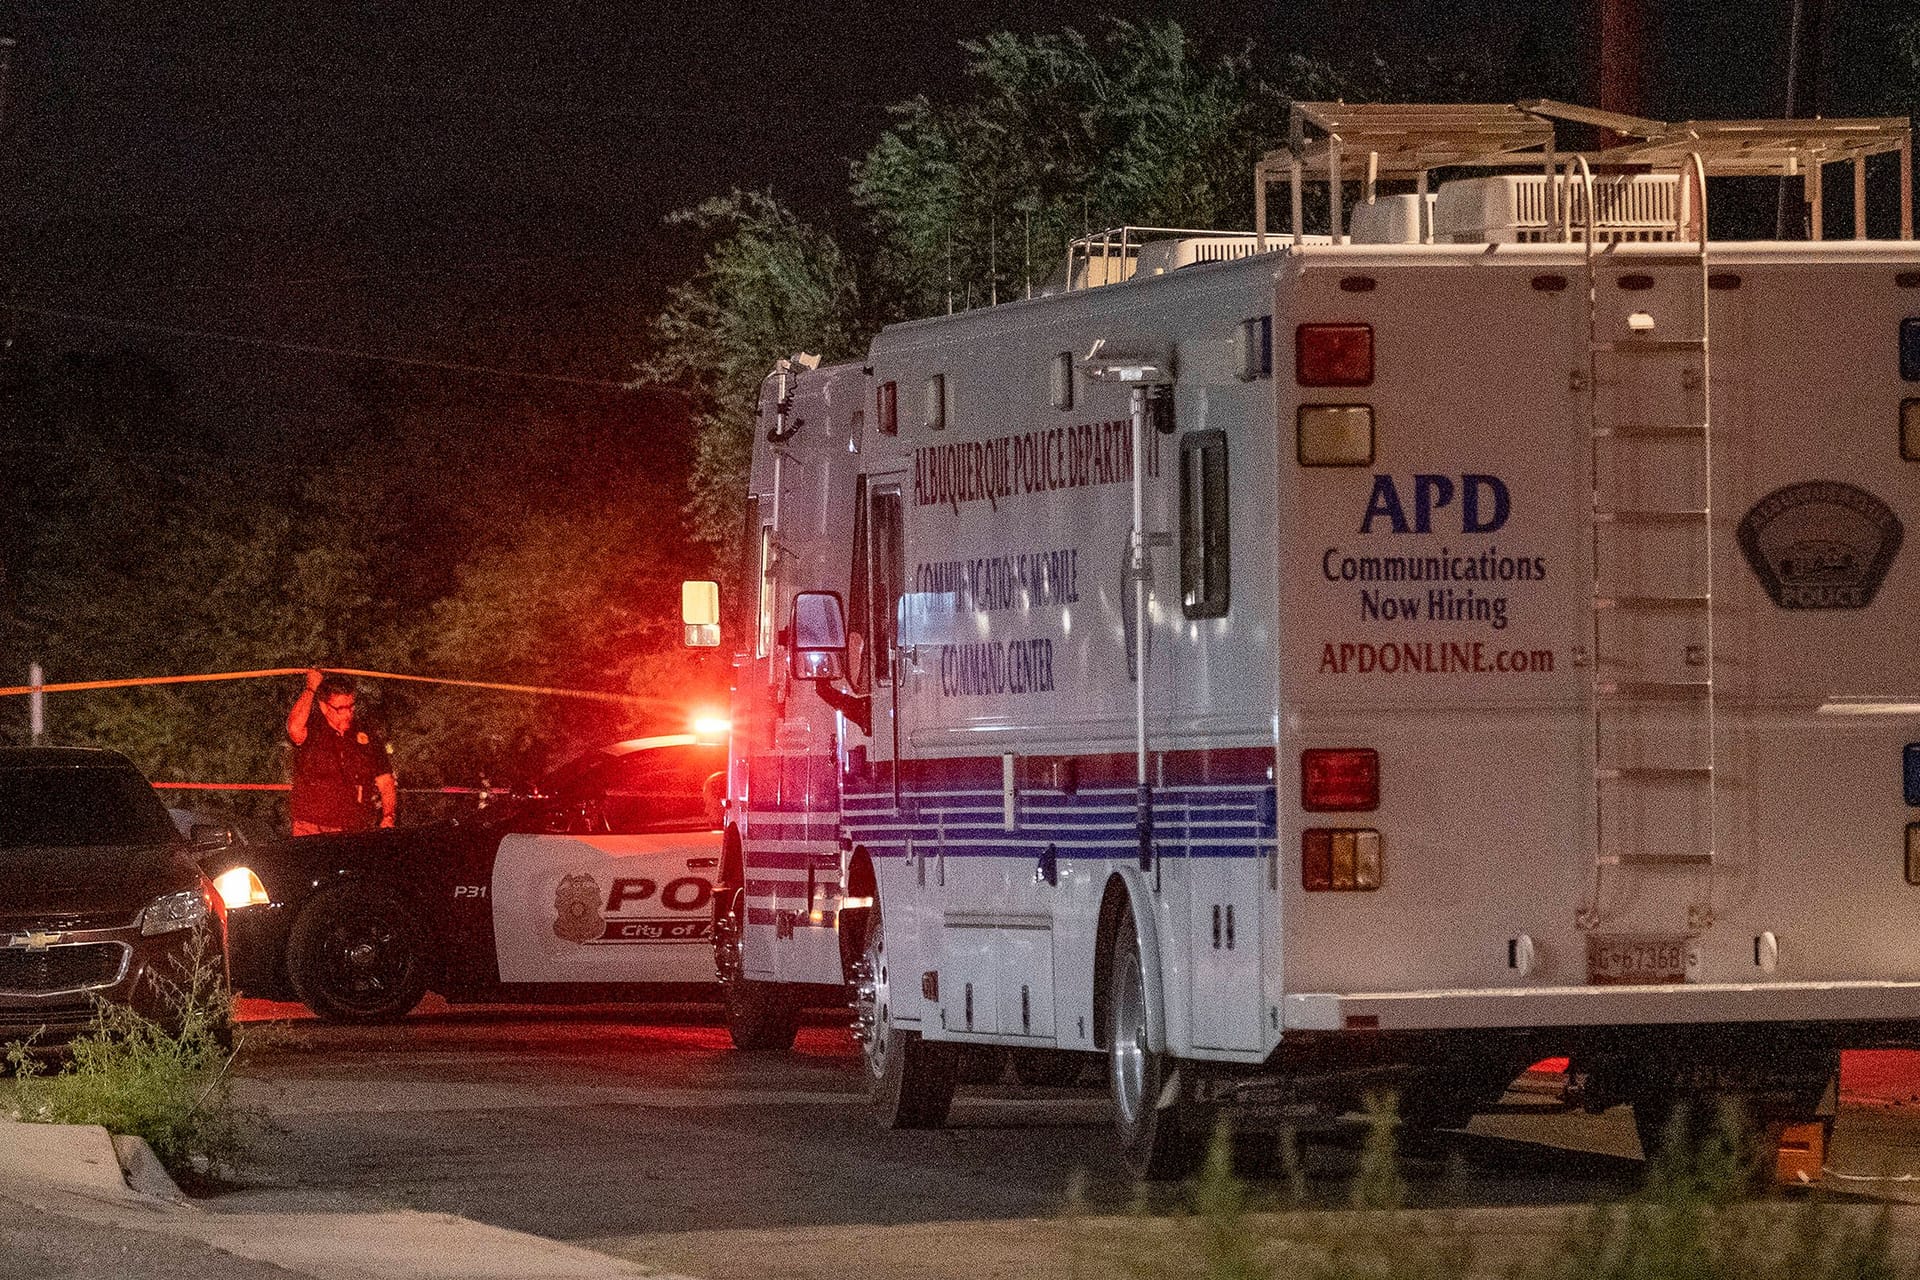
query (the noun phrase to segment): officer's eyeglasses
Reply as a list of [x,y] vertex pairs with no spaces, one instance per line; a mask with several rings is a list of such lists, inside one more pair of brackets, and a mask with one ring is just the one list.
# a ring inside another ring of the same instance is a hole
[[322,704],[325,709],[339,713],[350,712],[355,705],[352,699]]

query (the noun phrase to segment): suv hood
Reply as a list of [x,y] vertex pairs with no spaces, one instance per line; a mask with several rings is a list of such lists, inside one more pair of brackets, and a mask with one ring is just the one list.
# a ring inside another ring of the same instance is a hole
[[176,844],[145,846],[35,847],[0,849],[0,924],[43,920],[50,916],[76,921],[68,927],[101,927],[116,923],[127,923],[156,897],[196,886],[201,878],[198,869]]

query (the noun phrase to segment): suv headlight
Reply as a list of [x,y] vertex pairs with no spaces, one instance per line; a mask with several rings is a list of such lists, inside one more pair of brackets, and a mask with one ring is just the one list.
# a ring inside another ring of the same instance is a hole
[[161,896],[152,902],[141,914],[141,931],[143,935],[157,935],[196,927],[206,921],[211,913],[208,902],[199,889],[191,889]]

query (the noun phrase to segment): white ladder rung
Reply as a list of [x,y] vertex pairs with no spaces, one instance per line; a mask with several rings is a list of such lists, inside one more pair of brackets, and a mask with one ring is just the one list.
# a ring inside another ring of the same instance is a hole
[[1704,436],[1708,429],[1707,424],[1697,423],[1678,424],[1624,424],[1596,427],[1592,433],[1594,438],[1644,439],[1649,438],[1683,438],[1693,436]]
[[1593,607],[1597,610],[1621,608],[1683,608],[1708,606],[1711,602],[1711,596],[1706,594],[1692,595],[1643,595],[1624,594],[1620,595],[1595,595]]
[[1678,352],[1705,351],[1708,343],[1702,338],[1678,338],[1674,339],[1624,339],[1591,343],[1591,350],[1596,353],[1635,354],[1660,354]]
[[1605,697],[1636,698],[1662,698],[1674,700],[1709,697],[1713,687],[1712,680],[1695,681],[1637,681],[1597,682],[1594,687],[1596,694]]
[[1621,767],[1603,767],[1595,770],[1595,779],[1603,781],[1679,781],[1712,779],[1714,770],[1711,766],[1688,767],[1625,766]]
[[1711,508],[1694,508],[1690,509],[1597,509],[1592,512],[1595,523],[1645,522],[1650,523],[1669,522],[1688,522],[1708,519],[1711,515]]
[[1700,866],[1713,864],[1714,856],[1710,851],[1672,854],[1636,853],[1601,855],[1598,860],[1600,865],[1613,866]]

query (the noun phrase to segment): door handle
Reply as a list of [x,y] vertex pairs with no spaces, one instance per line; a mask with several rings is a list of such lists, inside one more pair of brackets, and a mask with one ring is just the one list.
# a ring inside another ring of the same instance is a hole
[[697,857],[687,859],[686,866],[690,869],[711,869],[717,867],[719,860],[714,857]]
[[1058,884],[1057,850],[1055,844],[1049,843],[1044,848],[1039,857],[1035,873],[1036,882],[1054,886]]

